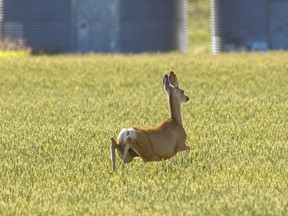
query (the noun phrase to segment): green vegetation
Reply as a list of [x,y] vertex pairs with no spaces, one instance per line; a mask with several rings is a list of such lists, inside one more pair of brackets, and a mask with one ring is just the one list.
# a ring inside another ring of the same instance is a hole
[[[164,54],[121,55],[89,55],[29,56],[26,52],[0,51],[0,215],[192,215],[285,215],[288,211],[288,86],[288,68],[287,63],[288,53],[225,54],[214,56],[209,55],[210,46],[208,1],[189,1],[189,54],[174,53]],[[188,137],[187,143],[192,149],[186,161],[179,153],[171,170],[165,171],[169,161],[145,163],[138,159],[130,164],[121,165],[117,156],[117,173],[109,174],[111,169],[109,148],[111,135],[115,137],[124,126],[153,127],[169,116],[167,99],[162,86],[163,74],[171,69],[176,72],[180,81],[180,85],[190,97],[190,102],[184,105],[182,111]]]
[[29,56],[29,51],[23,50],[19,51],[18,49],[17,51],[11,50],[7,50],[3,51],[5,50],[1,51],[0,49],[0,61],[1,59],[10,58],[17,58],[27,56]]
[[[288,54],[284,53],[248,54],[211,56],[207,54],[195,55],[174,54],[136,55],[107,55],[32,57],[1,59],[0,67],[0,215],[71,215],[92,214],[96,215],[125,214],[161,215],[246,214],[270,214],[281,215],[288,211],[288,160],[287,156],[288,148],[288,81],[286,61]],[[172,170],[164,171],[168,162],[143,163],[140,159],[122,167],[117,157],[118,171],[110,176],[111,165],[109,155],[110,136],[116,137],[121,128],[133,126],[150,127],[156,125],[169,115],[167,99],[162,87],[162,77],[170,68],[176,71],[180,81],[180,85],[190,97],[191,101],[183,106],[184,123],[188,134],[188,144],[192,150],[187,160],[183,160],[180,153]]]
[[210,53],[211,48],[210,45],[210,9],[209,11],[210,5],[210,1],[208,0],[189,0],[188,3],[188,45],[189,49],[188,52],[191,53],[195,54],[204,53]]

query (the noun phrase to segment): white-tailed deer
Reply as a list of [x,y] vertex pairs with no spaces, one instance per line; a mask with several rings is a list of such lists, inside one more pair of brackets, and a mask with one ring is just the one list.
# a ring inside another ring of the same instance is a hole
[[116,163],[115,150],[117,150],[119,156],[123,161],[125,163],[129,163],[136,157],[140,157],[144,162],[153,161],[159,161],[173,157],[178,151],[185,151],[189,152],[190,148],[185,143],[187,135],[183,127],[181,113],[181,104],[186,103],[189,99],[189,97],[185,95],[183,90],[179,88],[177,78],[174,72],[170,71],[169,77],[167,74],[164,75],[163,84],[164,89],[168,96],[171,116],[156,127],[147,129],[134,127],[122,129],[118,136],[117,141],[113,138],[110,139],[112,143],[110,147],[112,164],[112,171],[116,170]]

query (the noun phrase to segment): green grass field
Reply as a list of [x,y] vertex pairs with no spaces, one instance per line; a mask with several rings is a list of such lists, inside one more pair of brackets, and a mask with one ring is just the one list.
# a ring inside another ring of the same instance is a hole
[[[267,215],[285,215],[288,211],[288,85],[287,53],[235,54],[212,56],[205,54],[199,55],[172,53],[170,54],[117,55],[57,56],[30,56],[19,58],[4,58],[0,62],[0,215],[108,215],[112,214],[145,215]],[[187,144],[192,148],[187,161],[179,154],[172,169],[165,172],[168,161],[145,163],[137,159],[133,163],[122,166],[117,157],[118,172],[109,175],[111,168],[109,151],[110,137],[117,135],[121,128],[133,126],[148,127],[154,126],[169,116],[167,99],[162,86],[163,74],[171,69],[176,72],[180,81],[180,85],[190,97],[190,102],[184,105],[182,109],[185,127],[188,135]]]
[[[26,51],[0,51],[0,215],[262,215],[285,215],[288,211],[288,69],[287,61],[288,52],[210,55],[209,16],[209,0],[189,0],[189,30],[188,34],[189,48],[187,54],[178,53],[129,55],[74,55],[32,56]],[[148,127],[155,126],[169,116],[168,103],[162,85],[162,77],[171,69],[177,73],[181,86],[190,98],[190,102],[184,105],[182,111],[185,129],[188,135],[187,143],[192,149],[186,161],[179,153],[171,170],[165,171],[169,161],[144,163],[139,158],[130,164],[122,165],[117,157],[118,171],[110,175],[110,136],[116,137],[122,128],[131,126]]]

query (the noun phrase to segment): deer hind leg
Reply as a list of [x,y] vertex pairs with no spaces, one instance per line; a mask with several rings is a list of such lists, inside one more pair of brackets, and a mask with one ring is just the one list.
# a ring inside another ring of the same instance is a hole
[[122,159],[125,164],[126,157],[127,159],[128,152],[130,148],[130,144],[126,142],[124,149],[123,159],[122,157]]
[[[133,161],[133,157],[131,157],[131,155],[129,153],[129,149],[134,146],[134,143],[131,137],[129,136],[127,136],[125,143],[124,151],[123,160],[125,162],[126,162],[125,159],[126,161],[128,154],[132,159]],[[130,157],[128,162],[132,161],[131,160]]]
[[110,150],[110,154],[112,165],[112,172],[115,171],[116,167],[116,160],[115,151],[117,147],[117,143],[115,139],[112,137],[111,140]]

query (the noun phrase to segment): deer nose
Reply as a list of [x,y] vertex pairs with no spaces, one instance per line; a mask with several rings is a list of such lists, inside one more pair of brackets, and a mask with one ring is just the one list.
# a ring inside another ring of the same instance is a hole
[[186,102],[190,101],[189,100],[189,98],[188,95],[186,100],[188,100]]

